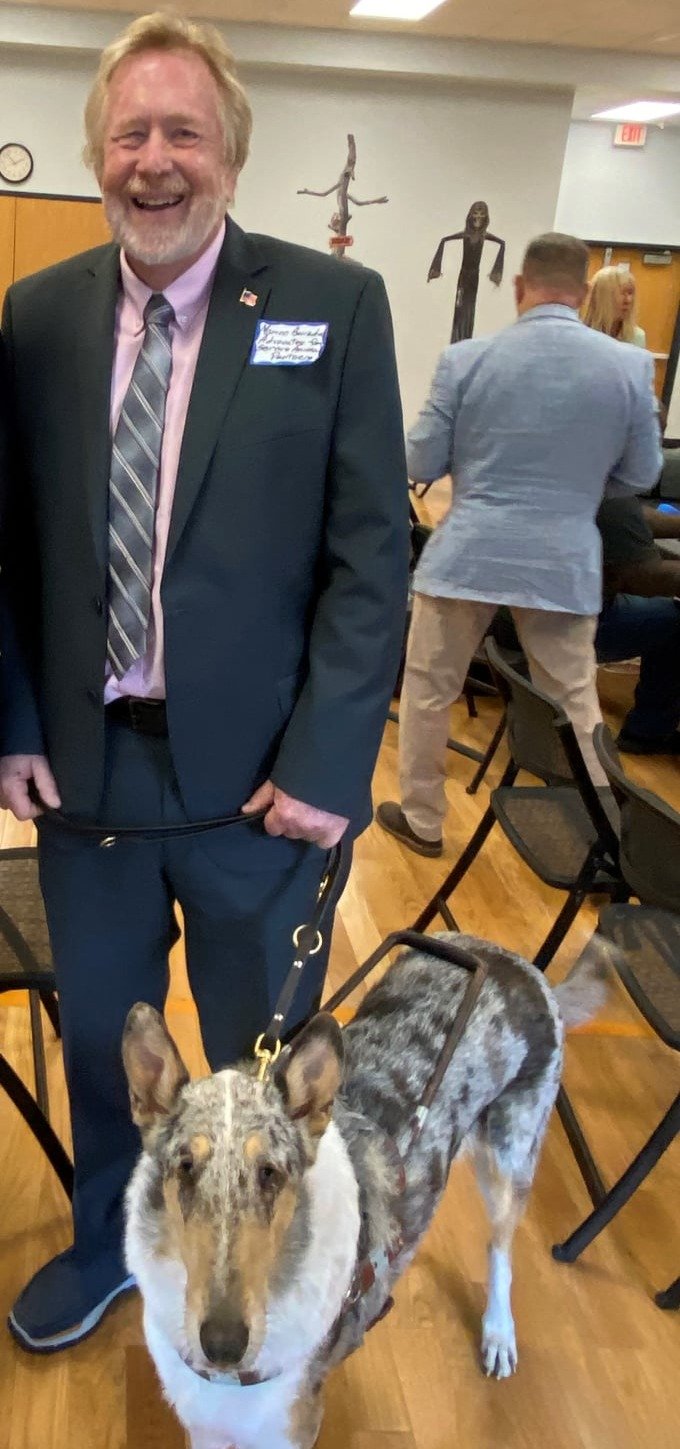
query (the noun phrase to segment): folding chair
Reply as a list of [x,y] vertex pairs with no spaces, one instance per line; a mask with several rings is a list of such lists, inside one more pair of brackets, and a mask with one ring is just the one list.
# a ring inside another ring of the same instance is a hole
[[10,1098],[43,1149],[68,1196],[72,1196],[73,1178],[72,1164],[50,1124],[43,1034],[40,1007],[42,1003],[55,1032],[59,1037],[59,1018],[47,928],[38,878],[37,852],[33,847],[0,850],[0,993],[19,989],[28,991],[35,1086],[35,1098],[30,1092],[4,1055],[0,1052],[0,1085]]
[[[618,867],[617,813],[611,791],[597,789],[590,778],[572,726],[563,711],[521,674],[492,639],[486,641],[486,654],[506,709],[510,760],[498,787],[491,792],[489,806],[455,865],[414,923],[413,929],[424,932],[438,913],[450,930],[459,929],[447,902],[478,854],[496,822],[525,862],[544,883],[567,892],[566,902],[534,959],[541,970],[546,969],[588,895],[596,891],[621,900],[630,895]],[[516,786],[518,771],[525,770],[544,782],[541,786]]]
[[[680,1051],[680,815],[658,797],[630,780],[622,769],[614,743],[607,728],[599,724],[594,735],[595,748],[621,811],[620,866],[631,893],[638,897],[640,904],[610,904],[600,913],[598,931],[615,946],[611,956],[618,975],[642,1015],[662,1041],[674,1051]],[[642,1183],[680,1130],[680,1092],[653,1133],[612,1189],[606,1189],[570,1101],[562,1089],[562,1121],[595,1209],[566,1241],[553,1247],[553,1255],[560,1261],[573,1262],[612,1219]],[[680,1307],[680,1278],[655,1298],[661,1307]]]

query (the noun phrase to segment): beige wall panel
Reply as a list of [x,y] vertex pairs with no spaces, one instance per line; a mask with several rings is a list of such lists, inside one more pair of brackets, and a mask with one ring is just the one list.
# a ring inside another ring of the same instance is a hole
[[28,197],[18,197],[16,201],[16,219],[14,276],[15,280],[111,239],[100,202]]
[[7,195],[0,195],[0,309],[6,291],[13,278],[14,260],[14,242],[16,197]]

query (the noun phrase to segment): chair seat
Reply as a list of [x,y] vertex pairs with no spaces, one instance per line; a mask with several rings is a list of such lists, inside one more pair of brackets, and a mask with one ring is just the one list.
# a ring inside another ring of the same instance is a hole
[[[493,790],[490,798],[495,815],[518,853],[544,883],[569,891],[576,885],[589,853],[596,841],[595,830],[578,790],[571,786],[515,786]],[[617,814],[611,791],[602,788],[598,793],[614,827],[618,829]],[[603,886],[617,878],[613,863],[610,870],[603,874]]]
[[618,904],[605,907],[599,916],[599,930],[621,951],[613,963],[638,1008],[666,1044],[680,1051],[680,915],[650,907]]
[[38,875],[37,853],[32,847],[0,852],[0,990],[23,986],[49,990],[54,988],[50,943]]

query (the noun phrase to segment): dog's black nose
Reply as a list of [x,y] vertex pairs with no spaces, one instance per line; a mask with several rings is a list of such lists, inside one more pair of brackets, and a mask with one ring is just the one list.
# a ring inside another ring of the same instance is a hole
[[201,1347],[208,1361],[214,1364],[236,1365],[240,1362],[248,1346],[249,1332],[247,1325],[240,1318],[215,1315],[205,1320],[201,1327],[199,1336]]

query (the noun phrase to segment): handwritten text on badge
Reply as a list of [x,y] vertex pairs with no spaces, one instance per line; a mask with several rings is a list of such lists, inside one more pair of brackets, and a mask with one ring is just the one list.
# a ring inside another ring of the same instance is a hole
[[291,366],[308,365],[317,361],[324,351],[328,333],[328,323],[317,323],[270,321],[262,319],[258,323],[250,359],[252,365],[274,365]]

